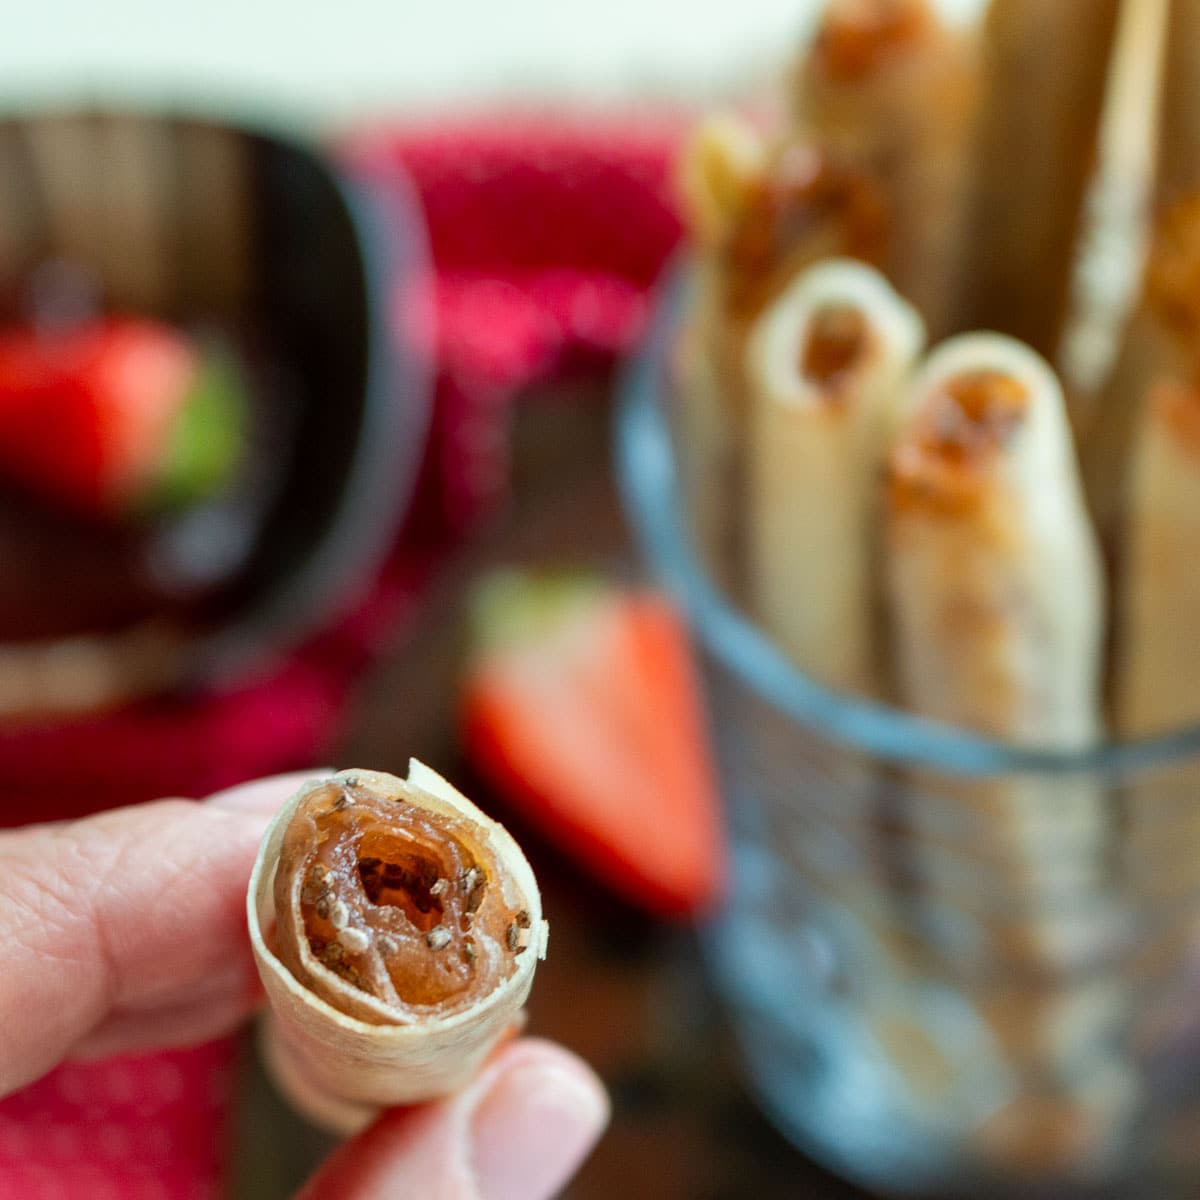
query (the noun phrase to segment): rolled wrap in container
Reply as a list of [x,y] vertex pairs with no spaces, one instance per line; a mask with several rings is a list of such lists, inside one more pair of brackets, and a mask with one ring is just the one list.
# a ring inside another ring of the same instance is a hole
[[954,276],[962,250],[970,143],[979,92],[978,39],[945,23],[931,0],[832,0],[825,9],[814,42],[806,51],[795,74],[792,101],[799,128],[815,142],[870,171],[880,182],[896,233],[889,241],[885,265],[889,279],[923,315],[934,340],[952,331],[956,323]]
[[[889,461],[885,501],[888,595],[901,698],[914,712],[1027,747],[1082,750],[1103,736],[1098,708],[1103,602],[1098,550],[1084,510],[1060,386],[1051,368],[1029,348],[997,334],[972,334],[950,340],[932,354],[913,384]],[[1031,1173],[1100,1171],[1119,1152],[1136,1104],[1138,1083],[1115,1049],[1132,1004],[1126,982],[1099,971],[1128,937],[1127,915],[1106,880],[1116,835],[1103,793],[1089,776],[1058,778],[1030,773],[955,781],[913,772],[911,873],[932,954],[969,975],[974,1003],[1022,1081],[1017,1097],[977,1131],[980,1151],[1009,1168]]]

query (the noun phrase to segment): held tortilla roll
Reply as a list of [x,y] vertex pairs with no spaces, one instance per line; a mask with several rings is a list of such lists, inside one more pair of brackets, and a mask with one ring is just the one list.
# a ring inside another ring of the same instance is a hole
[[971,192],[959,292],[962,322],[969,327],[995,328],[1018,337],[1048,356],[1055,353],[1068,306],[1072,271],[1086,185],[1095,155],[1096,135],[1120,4],[1118,0],[991,0],[984,31],[982,99],[974,143]]
[[896,228],[904,233],[891,242],[887,268],[893,282],[924,316],[935,339],[947,334],[952,319],[953,277],[961,250],[969,144],[977,98],[979,73],[975,39],[947,28],[928,0],[832,0],[825,10],[816,38],[797,68],[794,109],[802,129],[821,144],[867,166],[878,176],[890,203]]
[[889,416],[925,341],[921,318],[873,268],[850,260],[827,260],[801,274],[760,316],[750,332],[745,361],[749,402],[748,551],[751,606],[760,623],[801,669],[827,686],[866,695],[878,695],[873,572],[877,481],[885,446]]
[[470,1079],[496,1044],[518,1027],[538,959],[544,956],[547,933],[533,872],[510,835],[432,771],[414,760],[407,779],[354,769],[306,785],[278,813],[265,834],[249,885],[248,918],[252,946],[270,1005],[265,1041],[268,1068],[292,1103],[316,1122],[343,1133],[360,1128],[382,1107],[418,1102],[454,1091]]

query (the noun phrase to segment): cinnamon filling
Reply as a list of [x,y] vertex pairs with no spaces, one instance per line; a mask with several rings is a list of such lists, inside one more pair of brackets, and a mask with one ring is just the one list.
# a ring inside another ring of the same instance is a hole
[[1196,358],[1192,349],[1200,338],[1200,194],[1190,196],[1170,206],[1158,220],[1146,275],[1146,299],[1171,332],[1184,346],[1190,358]]
[[[310,983],[311,959],[350,986],[375,999],[401,1022],[435,1010],[442,1017],[478,1001],[514,972],[516,957],[528,949],[529,913],[509,908],[501,891],[496,861],[471,821],[426,810],[401,799],[380,795],[363,786],[331,783],[305,797],[286,831],[274,888],[278,927],[276,953],[301,982]],[[311,957],[307,963],[301,953],[302,939]]]
[[869,348],[869,326],[861,310],[850,304],[831,304],[820,309],[811,318],[801,356],[801,370],[805,378],[829,392],[836,393],[861,364]]
[[785,149],[763,175],[748,187],[746,197],[724,250],[727,285],[726,303],[731,316],[747,322],[759,314],[802,267],[825,257],[847,256],[878,265],[885,253],[887,237],[887,208],[880,189],[870,176],[806,145],[794,144]]
[[1173,437],[1177,445],[1192,455],[1200,458],[1200,392],[1196,388],[1170,383],[1164,383],[1157,386],[1151,394],[1151,401],[1164,425]]
[[1028,409],[1029,393],[1025,385],[1005,372],[989,369],[960,373],[944,382],[940,391],[932,397],[919,437],[931,453],[959,462],[985,455],[1004,445],[1022,422]]
[[1003,371],[985,369],[960,373],[943,382],[940,388],[930,396],[911,436],[895,448],[889,461],[888,476],[892,500],[897,506],[917,505],[954,510],[971,501],[977,495],[986,461],[1004,447],[1026,418],[1030,397],[1026,385]]
[[825,15],[815,43],[814,55],[831,76],[844,80],[858,80],[871,73],[887,58],[900,53],[921,40],[932,26],[933,13],[927,0],[835,0]]

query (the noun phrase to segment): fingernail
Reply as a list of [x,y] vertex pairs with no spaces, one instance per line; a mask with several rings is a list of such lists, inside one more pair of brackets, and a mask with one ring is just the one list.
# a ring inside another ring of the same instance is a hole
[[540,1061],[517,1065],[499,1077],[475,1108],[471,1121],[472,1161],[481,1200],[546,1200],[558,1193],[595,1144],[608,1121],[609,1103],[601,1085],[587,1069],[571,1059],[561,1063]]

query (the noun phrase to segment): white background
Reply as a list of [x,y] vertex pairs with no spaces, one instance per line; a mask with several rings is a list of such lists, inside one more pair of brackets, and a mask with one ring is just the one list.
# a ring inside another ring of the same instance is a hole
[[[268,107],[281,116],[329,124],[368,112],[387,114],[507,96],[704,96],[728,90],[788,57],[809,25],[817,0],[0,0],[0,102],[9,106],[50,96],[195,100],[225,108]],[[979,0],[944,0],[960,10]]]

